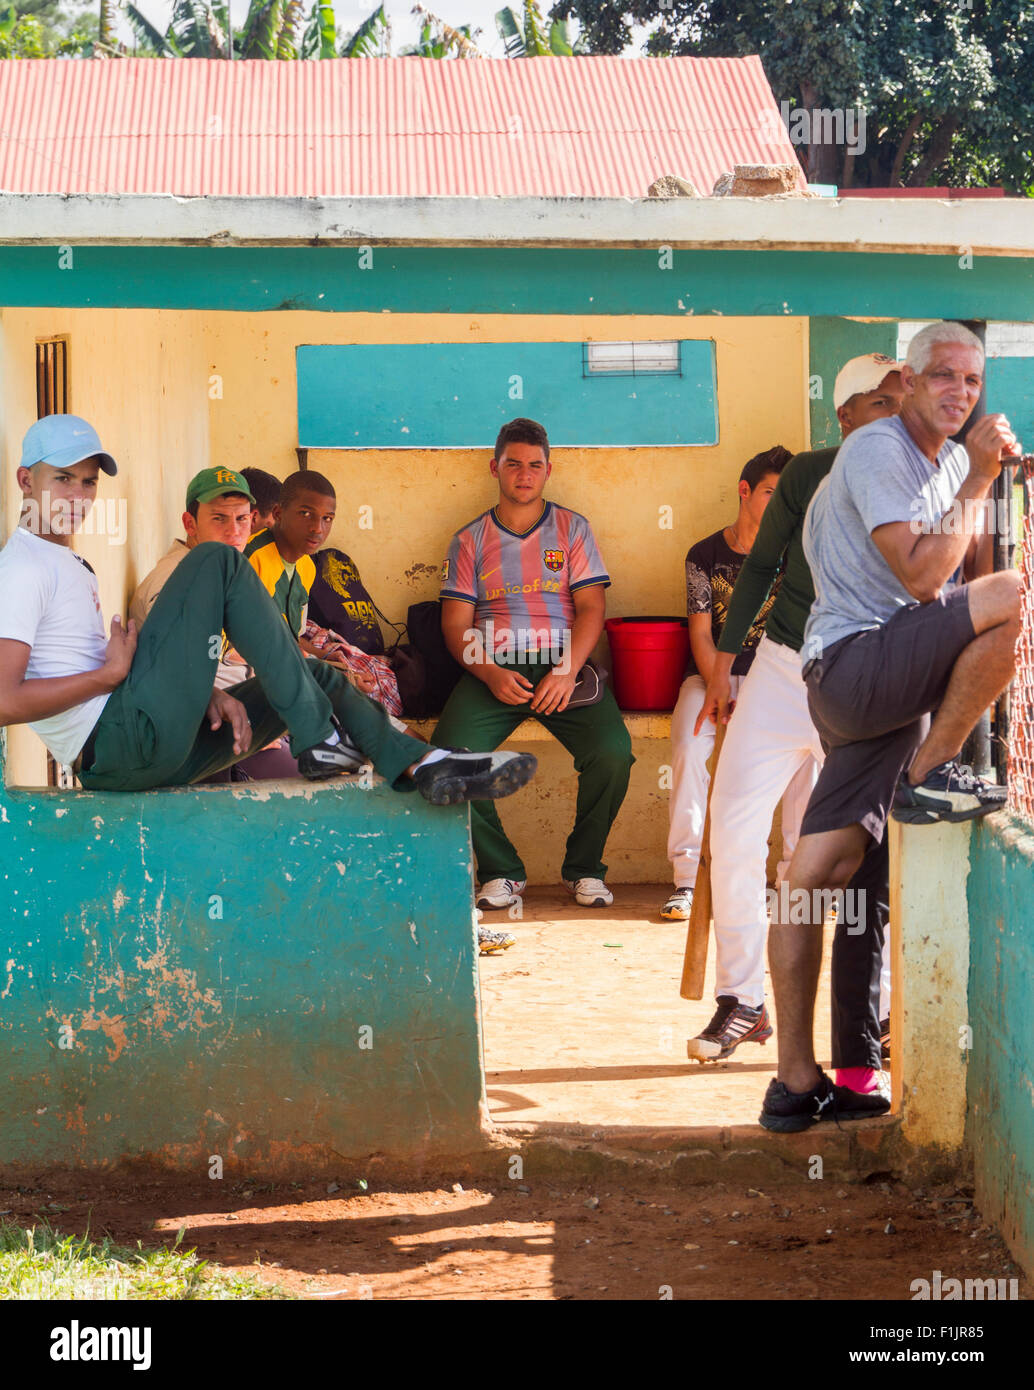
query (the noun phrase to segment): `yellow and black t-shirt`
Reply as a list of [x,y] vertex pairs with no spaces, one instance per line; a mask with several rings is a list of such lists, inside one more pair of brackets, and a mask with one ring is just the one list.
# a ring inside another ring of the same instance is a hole
[[295,636],[301,635],[304,614],[316,572],[315,564],[310,556],[303,556],[294,564],[287,563],[279,552],[271,532],[267,528],[253,536],[246,546],[244,553],[284,617]]
[[336,632],[352,645],[369,654],[378,655],[385,651],[384,642],[373,601],[360,576],[356,565],[346,553],[329,547],[315,555],[317,575],[309,597],[309,616],[318,625]]

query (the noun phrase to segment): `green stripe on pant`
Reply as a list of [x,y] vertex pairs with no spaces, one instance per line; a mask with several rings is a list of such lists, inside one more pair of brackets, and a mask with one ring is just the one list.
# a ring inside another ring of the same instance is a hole
[[233,753],[233,736],[228,724],[213,732],[204,717],[212,692],[223,630],[257,675],[233,689],[231,693],[245,705],[253,732],[252,752],[289,730],[295,754],[324,740],[332,730],[332,714],[379,774],[400,790],[414,786],[403,773],[429,751],[427,745],[394,729],[382,707],[354,688],[340,672],[322,662],[305,659],[283,618],[248,562],[232,546],[207,542],[194,548],[169,577],[143,626],[130,674],[111,695],[94,731],[94,761],[79,774],[83,787],[92,790],[136,790],[193,783],[247,756]]
[[[624,799],[632,766],[631,739],[610,689],[597,704],[543,716],[535,715],[527,705],[510,706],[499,702],[484,683],[465,673],[452,693],[435,731],[434,742],[441,747],[465,746],[477,752],[491,752],[509,737],[526,717],[535,717],[572,754],[579,779],[575,823],[567,841],[561,876],[572,881],[584,877],[605,878],[606,866],[602,859],[608,834]],[[524,879],[527,875],[518,853],[504,831],[494,802],[480,800],[471,802],[471,835],[481,883],[496,878]],[[518,663],[513,666],[534,685],[551,670],[548,664]]]

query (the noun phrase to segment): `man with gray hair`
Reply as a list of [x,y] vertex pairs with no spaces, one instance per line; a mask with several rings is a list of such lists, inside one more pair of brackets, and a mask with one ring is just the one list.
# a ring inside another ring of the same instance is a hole
[[[760,1124],[775,1131],[800,1131],[825,1118],[854,1118],[860,1113],[854,1093],[834,1084],[817,1066],[813,1044],[813,1018],[828,894],[845,888],[871,841],[882,842],[888,813],[915,824],[965,820],[1000,807],[1004,793],[954,761],[979,716],[1012,680],[1020,618],[1018,572],[986,573],[989,536],[984,535],[985,504],[1005,458],[1017,452],[1017,442],[1004,415],[986,415],[968,432],[965,447],[952,442],[978,403],[985,359],[979,339],[960,324],[939,323],[922,330],[912,342],[901,376],[904,394],[900,415],[868,424],[848,437],[808,508],[803,544],[816,589],[801,653],[810,711],[827,755],[805,814],[789,874],[791,899],[812,905],[803,923],[772,925],[768,948],[778,1019],[779,1068],[765,1095]],[[960,566],[964,583],[950,584]]]

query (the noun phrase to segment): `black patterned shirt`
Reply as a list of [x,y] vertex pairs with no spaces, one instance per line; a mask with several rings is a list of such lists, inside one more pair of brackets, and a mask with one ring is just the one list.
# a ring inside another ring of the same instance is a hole
[[[732,549],[725,540],[724,527],[691,547],[685,561],[688,615],[711,613],[712,640],[717,648],[735,583],[746,556]],[[750,668],[756,647],[764,631],[766,619],[778,593],[781,573],[777,578],[767,599],[750,629],[742,649],[733,662],[732,674],[743,677]],[[686,675],[697,673],[697,667],[690,649]]]

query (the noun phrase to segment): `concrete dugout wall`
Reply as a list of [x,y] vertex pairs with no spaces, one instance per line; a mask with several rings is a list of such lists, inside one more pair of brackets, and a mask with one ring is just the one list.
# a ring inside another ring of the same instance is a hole
[[970,925],[969,1015],[973,1048],[969,1059],[967,1141],[973,1160],[977,1200],[984,1214],[998,1225],[1016,1258],[1029,1274],[1034,1273],[1034,929],[1034,833],[1029,825],[1002,813],[977,824],[972,836],[968,890]]
[[320,787],[293,782],[120,794],[0,791],[0,881],[5,909],[0,934],[0,1165],[103,1165],[136,1158],[205,1173],[212,1155],[265,1172],[384,1152],[397,1159],[466,1150],[480,1143],[483,1095],[466,807],[432,808],[420,796],[350,783]]

